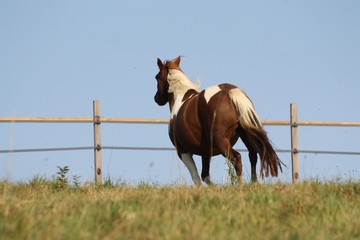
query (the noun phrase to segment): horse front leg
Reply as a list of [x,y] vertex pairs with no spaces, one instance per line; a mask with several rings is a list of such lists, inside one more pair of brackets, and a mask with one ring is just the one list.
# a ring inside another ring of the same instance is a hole
[[204,182],[209,185],[213,185],[213,184],[210,178],[210,172],[209,174],[210,169],[210,165],[211,157],[208,157],[202,156],[202,170],[201,177]]
[[195,185],[199,186],[202,185],[201,182],[201,180],[198,174],[197,168],[193,159],[192,154],[188,153],[181,153],[181,159],[189,171],[193,181],[195,184]]

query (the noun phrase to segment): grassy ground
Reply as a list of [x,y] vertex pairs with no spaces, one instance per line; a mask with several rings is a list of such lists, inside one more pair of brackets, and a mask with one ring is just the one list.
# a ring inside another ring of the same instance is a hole
[[269,185],[261,185],[245,184],[241,187],[226,186],[214,187],[201,187],[175,186],[163,187],[144,184],[134,187],[123,185],[114,186],[110,184],[103,186],[90,185],[71,187],[57,180],[49,181],[35,178],[32,182],[22,184],[0,183],[0,239],[360,239],[360,182],[338,183],[329,183],[309,182],[296,185],[281,184]]

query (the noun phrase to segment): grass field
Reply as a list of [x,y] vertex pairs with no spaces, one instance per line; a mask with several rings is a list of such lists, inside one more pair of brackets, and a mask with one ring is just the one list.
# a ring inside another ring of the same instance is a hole
[[228,186],[206,187],[172,186],[158,186],[144,183],[137,186],[108,183],[102,186],[91,185],[71,186],[58,180],[47,181],[37,177],[28,183],[18,184],[0,182],[0,239],[360,239],[360,182],[336,183],[307,182],[298,185],[282,184],[265,185],[253,184],[245,184],[240,187]]

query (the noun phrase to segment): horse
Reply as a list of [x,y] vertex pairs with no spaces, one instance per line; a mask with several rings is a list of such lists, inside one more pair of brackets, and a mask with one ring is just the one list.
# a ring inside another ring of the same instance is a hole
[[[155,76],[157,83],[157,91],[154,97],[155,102],[160,106],[169,103],[170,110],[169,135],[171,142],[175,147],[178,155],[187,168],[195,185],[202,185],[201,180],[209,185],[213,184],[210,178],[210,163],[211,157],[221,154],[233,164],[239,183],[242,181],[242,163],[240,153],[232,148],[240,137],[248,150],[248,154],[251,165],[251,182],[257,182],[256,166],[258,153],[261,161],[260,177],[278,176],[279,168],[282,172],[281,164],[283,164],[275,152],[266,132],[263,128],[252,102],[245,92],[234,85],[227,83],[212,86],[200,91],[200,84],[196,84],[189,79],[180,67],[181,56],[179,56],[173,60],[163,61],[158,58],[157,63],[160,72]],[[194,154],[202,157],[202,170],[200,179],[193,157]]]

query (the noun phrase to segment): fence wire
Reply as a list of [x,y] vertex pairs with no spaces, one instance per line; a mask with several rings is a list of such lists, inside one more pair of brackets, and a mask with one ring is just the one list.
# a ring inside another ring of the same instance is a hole
[[[86,146],[84,147],[73,147],[51,148],[45,148],[23,149],[10,149],[0,150],[0,154],[9,153],[17,153],[36,152],[40,152],[63,151],[70,151],[91,150],[95,150],[94,146]],[[118,146],[101,146],[101,149],[106,150],[124,150],[129,151],[127,150],[134,151],[173,151],[177,150],[173,147],[140,147]],[[360,152],[350,151],[337,151],[315,150],[298,150],[298,153],[303,154],[320,154],[343,155],[360,155]],[[283,153],[291,153],[291,150],[281,149],[277,149],[276,152]],[[234,149],[240,152],[248,152],[248,149]]]

